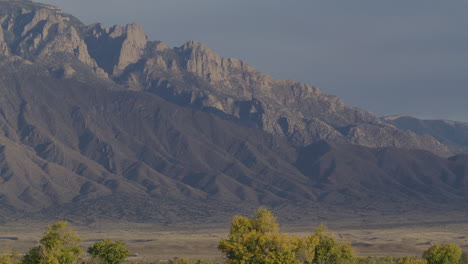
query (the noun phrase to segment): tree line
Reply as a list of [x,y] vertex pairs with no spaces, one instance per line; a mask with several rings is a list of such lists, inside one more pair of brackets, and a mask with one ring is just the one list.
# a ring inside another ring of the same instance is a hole
[[[259,208],[253,217],[235,216],[232,221],[228,237],[220,241],[218,247],[225,257],[222,261],[176,259],[164,262],[158,261],[149,263],[156,264],[218,264],[222,263],[229,264],[468,264],[468,254],[455,244],[438,244],[430,246],[423,254],[421,258],[415,257],[406,257],[400,258],[386,257],[376,258],[356,256],[353,247],[348,243],[344,243],[335,239],[325,226],[320,226],[312,233],[304,237],[293,236],[286,233],[281,233],[275,216],[268,210],[264,208]],[[124,241],[113,241],[106,239],[96,242],[86,250],[90,257],[88,260],[83,258],[85,252],[80,246],[81,238],[72,230],[68,227],[68,223],[62,221],[53,224],[47,228],[38,245],[30,249],[24,256],[20,257],[16,252],[9,250],[0,255],[0,264],[120,264],[124,263],[130,254]]]

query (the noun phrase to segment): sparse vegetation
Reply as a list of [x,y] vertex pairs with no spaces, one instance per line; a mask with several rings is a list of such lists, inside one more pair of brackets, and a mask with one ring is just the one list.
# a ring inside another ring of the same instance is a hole
[[104,240],[97,242],[90,247],[89,247],[87,252],[91,255],[93,259],[97,261],[97,263],[102,264],[119,264],[124,263],[125,259],[130,255],[130,251],[125,247],[126,243],[121,241],[117,241],[113,242],[105,238]]
[[322,224],[313,233],[300,237],[281,232],[275,216],[268,210],[264,208],[259,208],[253,217],[235,216],[232,221],[228,237],[220,240],[218,248],[226,257],[222,260],[214,260],[179,258],[162,261],[140,261],[133,262],[126,260],[130,254],[125,242],[106,239],[94,243],[87,250],[89,257],[84,257],[84,251],[80,245],[81,239],[73,230],[69,229],[67,222],[58,222],[48,227],[38,245],[32,248],[22,257],[16,252],[9,248],[0,253],[0,264],[120,264],[124,263],[155,264],[468,264],[468,253],[462,251],[460,247],[455,244],[436,244],[431,246],[423,253],[422,258],[414,257],[363,257],[355,256],[353,247],[348,243],[337,240]]
[[14,251],[10,248],[8,248],[2,252],[0,256],[0,264],[21,264],[21,261],[19,257],[17,252]]

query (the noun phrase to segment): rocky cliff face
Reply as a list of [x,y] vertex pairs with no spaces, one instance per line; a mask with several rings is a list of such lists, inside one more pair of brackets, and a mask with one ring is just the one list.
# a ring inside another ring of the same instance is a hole
[[190,41],[180,47],[170,48],[162,42],[149,42],[141,26],[133,24],[106,28],[99,24],[85,26],[73,17],[62,13],[57,8],[45,5],[15,1],[1,2],[0,20],[2,27],[0,34],[0,52],[5,55],[11,54],[35,63],[48,63],[54,76],[62,78],[71,78],[85,69],[102,79],[110,79],[115,83],[132,90],[151,92],[180,105],[196,108],[248,126],[260,128],[273,135],[285,137],[296,146],[304,146],[322,140],[351,143],[372,147],[393,147],[427,149],[443,156],[452,154],[446,147],[430,136],[421,136],[409,131],[404,131],[383,122],[368,112],[348,106],[338,97],[326,94],[313,86],[292,81],[275,79],[268,75],[257,71],[243,61],[231,58],[222,58],[215,52],[199,42]]
[[99,76],[105,78],[106,76],[103,70],[99,68],[95,60],[89,55],[87,46],[80,34],[80,28],[83,26],[75,18],[64,14],[58,9],[51,6],[21,1],[6,1],[0,3],[2,10],[0,13],[0,20],[4,32],[8,34],[8,39],[4,42],[13,55],[19,56],[23,59],[38,63],[60,64],[65,63],[71,60],[76,60],[87,66]]
[[0,55],[8,56],[9,54],[9,50],[7,44],[5,42],[4,35],[2,27],[0,27]]
[[86,30],[86,37],[85,39],[88,46],[88,49],[99,65],[101,67],[109,74],[114,77],[122,74],[128,66],[137,62],[140,60],[144,52],[145,47],[148,41],[145,33],[139,25],[133,24],[126,25],[125,27],[117,26],[110,28],[106,28],[99,24],[89,26]]
[[445,156],[450,155],[450,151],[431,136],[420,136],[412,132],[400,130],[381,121],[370,113],[346,105],[337,97],[323,93],[316,87],[288,80],[277,80],[266,74],[259,72],[240,60],[229,58],[222,58],[215,52],[199,42],[191,41],[178,48],[170,49],[161,43],[149,43],[146,56],[116,80],[131,88],[149,91],[182,105],[194,107],[261,128],[271,134],[287,137],[294,145],[303,146],[322,140],[330,140],[336,142],[346,142],[371,147],[383,147],[388,146],[406,148],[414,148],[430,150]]

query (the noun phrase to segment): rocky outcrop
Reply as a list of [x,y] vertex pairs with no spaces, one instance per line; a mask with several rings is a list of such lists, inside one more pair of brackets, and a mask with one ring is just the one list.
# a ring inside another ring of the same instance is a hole
[[100,66],[108,73],[113,76],[118,76],[123,73],[126,68],[131,64],[138,62],[141,58],[144,52],[145,47],[148,41],[146,35],[141,26],[134,24],[129,24],[124,27],[120,26],[115,26],[111,28],[106,28],[99,24],[88,26],[86,40],[90,52],[97,61]]
[[259,127],[272,134],[286,137],[297,146],[304,146],[322,140],[331,140],[335,142],[345,142],[372,147],[398,147],[430,150],[444,156],[448,156],[452,153],[443,145],[433,138],[420,136],[407,131],[402,131],[381,121],[370,113],[348,106],[338,97],[326,94],[313,86],[289,80],[278,80],[256,70],[241,60],[221,57],[215,52],[199,42],[191,41],[178,48],[170,49],[166,45],[159,43],[148,44],[147,55],[143,61],[121,76],[117,80],[130,88],[150,91],[182,105],[194,107],[218,114],[229,119],[234,119],[252,126]]
[[65,63],[74,59],[88,66],[99,76],[105,78],[106,74],[98,66],[94,59],[88,53],[86,44],[81,37],[75,24],[71,21],[73,18],[65,15],[57,8],[45,5],[31,3],[27,8],[15,2],[6,2],[1,5],[7,5],[15,11],[1,17],[11,38],[9,48],[13,54],[34,62],[44,63],[53,62],[52,64]]
[[5,56],[9,55],[9,50],[6,42],[5,42],[3,30],[1,26],[0,27],[0,55],[5,55]]
[[119,28],[119,30],[115,30],[111,37],[122,37],[123,40],[119,56],[119,60],[114,70],[114,75],[118,75],[122,73],[126,68],[129,65],[137,62],[141,57],[143,55],[144,49],[147,43],[147,37],[140,25],[134,24],[129,24],[122,28]]

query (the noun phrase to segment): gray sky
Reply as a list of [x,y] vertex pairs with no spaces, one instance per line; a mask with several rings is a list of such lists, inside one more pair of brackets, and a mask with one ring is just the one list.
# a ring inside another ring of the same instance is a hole
[[340,96],[348,104],[362,108],[378,115],[404,114],[433,119],[439,118],[468,121],[468,0],[267,0],[38,0],[41,2],[56,5],[79,18],[86,24],[100,22],[107,26],[118,24],[137,23],[142,25],[151,40],[162,40],[172,46],[178,46],[188,40],[199,40],[223,56],[241,58],[259,70],[280,78],[292,79],[315,85],[326,92]]

